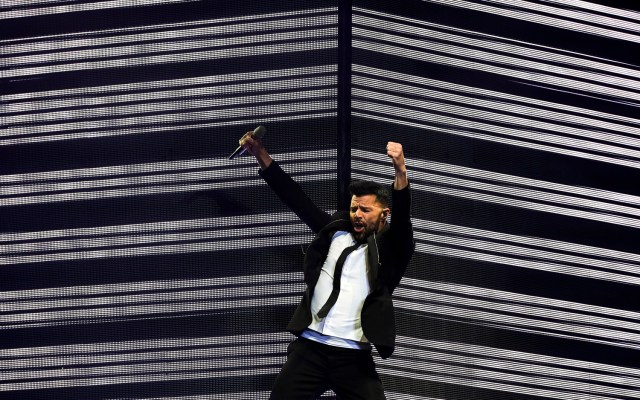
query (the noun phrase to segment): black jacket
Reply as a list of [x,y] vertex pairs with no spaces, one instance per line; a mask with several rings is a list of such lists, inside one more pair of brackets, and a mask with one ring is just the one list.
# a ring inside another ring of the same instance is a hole
[[[395,342],[395,319],[391,295],[403,276],[414,250],[413,232],[410,217],[410,192],[408,187],[402,190],[392,190],[392,219],[382,232],[368,236],[367,261],[369,266],[372,291],[365,300],[361,315],[362,328],[365,336],[376,348],[382,358],[387,358],[393,353]],[[307,288],[287,328],[291,332],[298,335],[312,322],[311,307],[311,298],[330,246],[333,235],[336,231],[351,231],[349,212],[339,211],[331,215],[319,209],[306,195],[295,181],[281,169],[275,161],[265,170],[261,170],[260,174],[283,202],[294,212],[317,234],[307,249],[304,262],[304,278]]]

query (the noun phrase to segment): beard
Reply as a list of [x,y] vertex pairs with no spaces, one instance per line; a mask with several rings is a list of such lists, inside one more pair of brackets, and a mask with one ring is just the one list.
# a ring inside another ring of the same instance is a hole
[[368,237],[375,233],[379,231],[382,223],[382,218],[379,218],[375,223],[367,225],[362,225],[361,221],[352,221],[352,235],[356,242],[363,244],[367,242]]
[[360,232],[352,231],[352,234],[357,243],[362,243],[360,244],[366,243],[368,238],[373,232],[370,228],[366,228]]

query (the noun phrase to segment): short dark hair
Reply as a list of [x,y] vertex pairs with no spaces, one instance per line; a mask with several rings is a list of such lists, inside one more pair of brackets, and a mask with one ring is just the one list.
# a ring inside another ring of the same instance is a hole
[[349,190],[352,196],[375,195],[377,201],[385,208],[389,207],[391,202],[390,195],[389,191],[382,185],[373,181],[357,180],[351,182],[349,186]]

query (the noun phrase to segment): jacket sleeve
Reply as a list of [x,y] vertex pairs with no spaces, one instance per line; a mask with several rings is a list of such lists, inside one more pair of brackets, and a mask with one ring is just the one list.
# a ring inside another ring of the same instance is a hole
[[395,260],[394,262],[398,270],[394,271],[395,279],[399,283],[414,252],[415,248],[415,244],[411,219],[411,194],[409,186],[401,190],[394,190],[392,186],[392,208],[390,229],[393,243]]
[[285,204],[292,211],[315,233],[319,232],[330,220],[330,215],[318,208],[304,192],[300,186],[285,172],[282,169],[276,161],[273,161],[267,169],[258,171],[260,175],[275,193]]

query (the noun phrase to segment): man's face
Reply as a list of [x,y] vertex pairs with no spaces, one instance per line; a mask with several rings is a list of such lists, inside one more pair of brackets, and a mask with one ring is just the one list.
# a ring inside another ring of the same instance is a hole
[[389,212],[389,208],[384,208],[377,200],[376,195],[371,194],[360,196],[352,196],[350,208],[350,218],[352,226],[354,239],[362,243],[368,236],[374,232],[379,232],[384,226],[386,214]]

